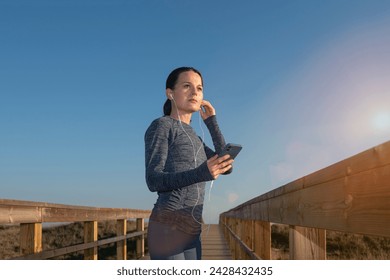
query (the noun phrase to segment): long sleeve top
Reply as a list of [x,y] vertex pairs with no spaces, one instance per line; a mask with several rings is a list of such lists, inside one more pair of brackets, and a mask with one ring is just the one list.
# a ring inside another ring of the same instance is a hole
[[222,151],[225,144],[224,138],[220,130],[215,116],[211,116],[204,121],[210,133],[215,151],[208,147],[196,134],[192,127],[168,116],[164,116],[153,121],[145,133],[145,152],[146,182],[150,191],[157,192],[158,197],[151,214],[150,220],[154,220],[162,223],[169,224],[178,229],[189,234],[199,234],[201,230],[202,213],[206,181],[211,181],[213,178],[207,166],[207,159]]

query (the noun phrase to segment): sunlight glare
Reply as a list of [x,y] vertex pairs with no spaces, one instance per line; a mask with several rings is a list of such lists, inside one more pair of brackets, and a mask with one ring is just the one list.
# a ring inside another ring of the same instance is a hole
[[382,112],[384,111],[376,113],[373,119],[373,125],[376,130],[384,131],[390,129],[390,112]]

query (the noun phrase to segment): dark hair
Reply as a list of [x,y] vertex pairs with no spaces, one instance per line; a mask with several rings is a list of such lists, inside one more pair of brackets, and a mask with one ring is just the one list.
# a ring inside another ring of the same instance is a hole
[[[174,89],[180,74],[184,72],[192,71],[196,73],[201,77],[202,83],[203,85],[203,78],[200,72],[196,69],[192,67],[180,67],[175,69],[169,74],[169,75],[166,81],[166,89]],[[164,116],[170,115],[172,109],[171,102],[168,98],[164,104],[163,109]]]

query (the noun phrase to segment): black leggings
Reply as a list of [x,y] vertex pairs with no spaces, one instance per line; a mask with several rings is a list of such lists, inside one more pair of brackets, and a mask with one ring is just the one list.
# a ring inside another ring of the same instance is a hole
[[201,247],[200,234],[196,235],[191,235],[178,230],[173,225],[165,224],[154,221],[149,221],[148,230],[148,247],[150,256],[152,260],[201,260]]

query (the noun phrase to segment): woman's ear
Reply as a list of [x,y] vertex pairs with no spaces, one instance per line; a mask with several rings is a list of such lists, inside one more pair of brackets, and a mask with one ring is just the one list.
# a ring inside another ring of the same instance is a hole
[[174,99],[173,95],[173,91],[172,90],[168,88],[167,90],[166,88],[166,93],[167,99],[172,100]]

